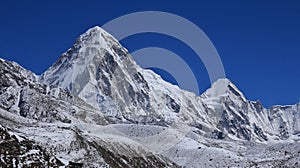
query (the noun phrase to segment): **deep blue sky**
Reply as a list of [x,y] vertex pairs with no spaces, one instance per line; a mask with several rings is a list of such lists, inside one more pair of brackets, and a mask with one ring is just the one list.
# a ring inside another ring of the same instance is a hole
[[[204,2],[198,1],[152,0],[147,2],[138,0],[125,1],[115,0],[101,2],[97,1],[85,1],[81,3],[74,1],[63,2],[59,1],[0,1],[0,58],[16,61],[24,67],[36,73],[40,74],[56,61],[60,55],[70,47],[78,36],[89,28],[96,25],[100,26],[110,20],[125,14],[147,10],[155,10],[173,13],[181,16],[195,23],[205,32],[214,44],[220,55],[224,65],[227,77],[238,86],[248,99],[255,100],[259,99],[267,107],[276,104],[294,104],[300,100],[300,1],[260,1],[256,0],[234,1],[214,1]],[[193,64],[195,56],[191,49],[180,42],[170,37],[161,35],[148,33],[129,37],[121,42],[130,51],[150,46],[163,47],[173,51],[184,58],[187,62],[191,62],[191,66],[197,75],[202,92],[210,86],[206,70],[201,63]]]

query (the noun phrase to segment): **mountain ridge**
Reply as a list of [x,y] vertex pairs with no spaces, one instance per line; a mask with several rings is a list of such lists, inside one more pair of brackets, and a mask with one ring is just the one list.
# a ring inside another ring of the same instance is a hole
[[[66,62],[59,64],[62,67],[67,67],[63,71],[72,73],[67,75],[62,80],[50,81],[56,76],[61,76],[60,69],[54,71],[52,67],[43,74],[53,74],[51,75],[42,75],[42,81],[49,85],[57,84],[77,95],[95,107],[101,106],[99,109],[109,114],[113,118],[118,118],[123,121],[142,123],[165,123],[162,125],[171,125],[174,123],[183,121],[189,125],[195,127],[204,127],[208,136],[215,136],[212,134],[223,132],[232,134],[241,138],[249,140],[253,137],[257,137],[255,129],[262,130],[266,125],[258,120],[261,116],[256,115],[256,111],[251,104],[231,81],[226,78],[217,80],[212,86],[199,97],[190,92],[184,91],[173,85],[166,82],[153,72],[144,70],[137,65],[126,49],[125,49],[109,34],[99,27],[95,27],[90,29],[76,40],[74,46],[63,55],[70,59],[74,58],[72,63]],[[234,128],[241,132],[237,134],[234,130],[226,130],[218,125],[226,124],[226,127],[231,127],[232,123],[231,119],[225,117],[226,115],[233,116],[233,120],[239,125],[233,124]],[[233,107],[223,107],[224,104],[229,102],[238,106]],[[250,111],[252,116],[253,121],[250,121],[245,111]],[[267,135],[260,135],[262,139],[266,140]],[[274,128],[270,134],[277,134]],[[249,137],[250,131],[253,135]],[[112,109],[117,112],[112,113]],[[289,128],[290,132],[294,130]],[[268,111],[267,108],[262,110]],[[271,118],[266,116],[265,119]],[[226,120],[225,123],[221,120]],[[107,105],[103,106],[106,102]],[[288,120],[287,118],[282,121]],[[241,123],[237,122],[244,121]]]
[[[300,140],[300,103],[289,106],[275,106],[267,109],[258,101],[249,101],[230,80],[226,78],[217,80],[210,88],[201,95],[197,96],[165,81],[158,75],[151,71],[140,68],[135,62],[126,49],[109,34],[99,27],[94,27],[79,37],[71,48],[66,52],[45,72],[40,77],[16,64],[0,58],[0,118],[2,122],[0,126],[10,129],[13,134],[24,136],[40,146],[45,146],[45,150],[48,154],[41,157],[50,155],[60,160],[62,165],[66,166],[77,163],[82,166],[115,167],[139,167],[143,166],[165,167],[192,166],[196,167],[205,165],[213,167],[211,155],[217,155],[222,159],[213,161],[215,164],[248,167],[252,165],[268,166],[273,165],[295,165],[300,152],[298,144]],[[277,159],[265,158],[259,148],[265,149],[266,155]],[[271,153],[273,148],[284,149],[277,153]],[[189,162],[192,158],[198,158],[193,161]],[[111,163],[115,161],[118,165]]]

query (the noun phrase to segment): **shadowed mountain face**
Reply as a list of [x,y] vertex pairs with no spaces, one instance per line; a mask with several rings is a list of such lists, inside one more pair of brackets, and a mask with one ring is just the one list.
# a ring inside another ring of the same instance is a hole
[[[1,160],[1,164],[14,164],[22,166],[32,162],[23,160],[32,160],[41,165],[49,165],[53,167],[59,165],[83,167],[170,167],[185,166],[190,167],[228,165],[241,167],[258,166],[269,166],[296,165],[299,158],[300,122],[300,104],[289,106],[275,106],[266,110],[261,103],[247,100],[234,84],[227,79],[219,79],[204,93],[199,97],[192,93],[182,90],[176,86],[166,82],[158,75],[151,71],[140,68],[125,49],[110,35],[99,27],[93,27],[79,37],[73,46],[65,53],[45,72],[40,77],[12,62],[0,59],[0,112],[1,128],[4,136],[0,136],[0,145],[4,144],[12,135],[25,137],[20,139],[11,138],[12,143],[18,143],[19,155],[33,150],[39,150],[34,157],[25,157],[16,163],[13,159]],[[26,148],[19,147],[30,141],[32,147]],[[4,153],[10,148],[1,148],[1,158]],[[213,161],[211,156],[220,156],[219,161]],[[285,149],[273,154],[272,149]],[[5,156],[5,158],[12,157],[13,153]],[[265,149],[264,153],[258,149]]]

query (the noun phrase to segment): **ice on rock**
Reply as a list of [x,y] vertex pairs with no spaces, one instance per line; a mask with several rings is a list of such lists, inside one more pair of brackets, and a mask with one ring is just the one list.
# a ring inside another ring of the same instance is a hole
[[[50,164],[54,167],[65,166],[74,167],[114,167],[118,165],[125,167],[149,166],[154,167],[251,167],[255,166],[262,167],[295,167],[299,166],[300,116],[300,104],[289,106],[276,106],[266,109],[260,102],[249,101],[229,79],[219,79],[205,92],[200,96],[183,90],[163,80],[160,76],[149,70],[145,70],[138,66],[124,47],[112,36],[101,28],[96,26],[79,36],[73,46],[66,52],[45,72],[39,77],[15,63],[0,59],[0,143],[13,143],[19,145],[22,153],[12,160],[6,158],[0,153],[0,166],[9,162],[16,163],[16,159],[21,158],[28,159],[23,163],[19,162],[19,167],[37,164],[41,167]],[[8,140],[3,137],[10,137],[15,140]],[[28,145],[35,147],[27,150]],[[39,158],[33,162],[34,158]]]

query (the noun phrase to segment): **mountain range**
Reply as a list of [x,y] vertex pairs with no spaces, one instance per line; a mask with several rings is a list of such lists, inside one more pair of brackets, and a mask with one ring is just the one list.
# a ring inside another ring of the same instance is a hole
[[300,103],[286,106],[274,106],[268,109],[263,106],[259,101],[249,101],[230,80],[225,78],[217,80],[209,89],[199,96],[184,90],[165,81],[151,70],[143,69],[137,64],[126,49],[112,36],[101,28],[96,26],[79,36],[73,46],[60,56],[58,60],[41,75],[37,75],[25,69],[16,63],[0,59],[0,167],[176,167],[300,167]]

